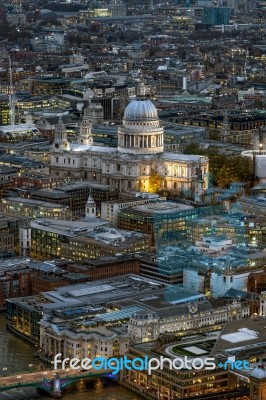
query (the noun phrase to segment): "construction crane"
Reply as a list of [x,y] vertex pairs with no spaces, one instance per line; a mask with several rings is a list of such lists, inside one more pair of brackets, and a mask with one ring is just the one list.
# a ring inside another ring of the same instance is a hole
[[246,52],[244,67],[244,75],[247,80],[247,66],[249,55],[249,50],[247,47]]
[[13,100],[13,95],[14,91],[13,82],[12,67],[11,58],[9,54],[9,109],[10,121],[10,125],[15,125],[15,108]]

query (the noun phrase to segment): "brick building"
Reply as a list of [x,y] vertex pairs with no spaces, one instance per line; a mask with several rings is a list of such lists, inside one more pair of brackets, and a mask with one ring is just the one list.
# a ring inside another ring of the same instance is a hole
[[76,283],[81,283],[85,282],[89,280],[89,277],[83,273],[76,274],[72,273],[66,273],[60,276],[48,275],[44,275],[34,276],[34,279],[32,281],[32,293],[33,295],[38,294],[42,292],[53,291],[60,287],[61,287]]
[[71,264],[67,267],[68,271],[81,273],[88,275],[91,280],[95,280],[118,276],[130,274],[139,274],[140,270],[140,261],[133,256],[110,256],[92,260],[90,260],[81,264]]
[[12,179],[11,187],[16,188],[20,188],[24,186],[28,186],[32,187],[41,188],[51,189],[58,185],[59,179],[55,176],[42,174],[32,173],[28,173],[20,174]]
[[266,290],[266,267],[264,267],[264,271],[262,272],[255,273],[251,273],[248,278],[247,286],[247,290],[254,293],[260,294],[261,292]]
[[32,271],[24,266],[15,266],[8,269],[1,271],[3,274],[0,278],[0,311],[4,311],[6,308],[6,299],[10,298],[21,297],[27,296],[31,294],[31,279]]

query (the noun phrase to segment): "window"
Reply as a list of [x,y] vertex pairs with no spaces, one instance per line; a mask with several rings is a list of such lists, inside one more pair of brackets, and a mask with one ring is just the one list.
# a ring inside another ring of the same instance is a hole
[[120,164],[117,164],[117,171],[120,171]]

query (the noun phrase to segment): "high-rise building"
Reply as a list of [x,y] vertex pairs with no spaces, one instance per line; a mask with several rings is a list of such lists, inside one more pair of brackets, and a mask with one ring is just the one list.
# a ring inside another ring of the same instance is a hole
[[121,17],[126,16],[126,5],[120,0],[112,0],[110,7],[111,11],[111,16],[114,17]]
[[9,106],[8,97],[5,95],[0,95],[0,126],[5,125],[9,125],[10,123],[10,117]]
[[204,7],[203,9],[202,22],[203,24],[216,25],[227,25],[229,22],[230,12],[230,8],[224,7]]

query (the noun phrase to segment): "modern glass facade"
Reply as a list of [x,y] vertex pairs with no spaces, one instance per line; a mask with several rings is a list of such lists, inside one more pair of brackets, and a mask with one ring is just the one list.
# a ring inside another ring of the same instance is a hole
[[203,11],[202,22],[203,24],[218,25],[226,25],[229,23],[230,9],[231,8],[223,7],[204,7]]

